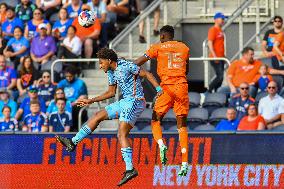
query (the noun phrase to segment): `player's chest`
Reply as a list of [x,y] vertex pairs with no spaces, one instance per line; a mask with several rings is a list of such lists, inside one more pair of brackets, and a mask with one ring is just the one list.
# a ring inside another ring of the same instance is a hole
[[130,73],[122,70],[118,70],[114,72],[114,80],[118,83],[126,83],[133,79],[133,77],[135,76]]

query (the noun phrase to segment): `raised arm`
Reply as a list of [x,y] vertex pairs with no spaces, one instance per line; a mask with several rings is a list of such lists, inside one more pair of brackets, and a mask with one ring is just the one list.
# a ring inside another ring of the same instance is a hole
[[143,64],[149,60],[147,57],[143,55],[143,56],[140,57],[135,60],[134,61],[135,64],[139,66],[143,65]]

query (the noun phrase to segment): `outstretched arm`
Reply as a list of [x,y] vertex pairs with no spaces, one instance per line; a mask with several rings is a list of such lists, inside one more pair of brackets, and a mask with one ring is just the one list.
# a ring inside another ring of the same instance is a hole
[[139,66],[143,65],[143,64],[149,60],[146,56],[145,57],[144,55],[140,57],[135,60],[134,63]]
[[145,70],[141,69],[139,75],[142,77],[146,78],[155,88],[158,94],[156,95],[159,96],[162,94],[162,89],[159,85],[157,81],[153,75],[153,74]]
[[76,104],[81,107],[92,104],[92,103],[101,101],[111,98],[115,96],[116,92],[117,85],[109,85],[108,91],[107,91],[101,95],[98,96],[94,98],[88,99],[78,99],[78,102],[77,100]]

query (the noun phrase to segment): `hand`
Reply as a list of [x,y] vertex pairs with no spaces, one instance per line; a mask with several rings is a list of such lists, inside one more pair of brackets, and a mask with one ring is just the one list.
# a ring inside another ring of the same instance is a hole
[[83,107],[89,105],[93,103],[91,99],[78,99],[75,103],[75,105],[80,106],[78,107]]

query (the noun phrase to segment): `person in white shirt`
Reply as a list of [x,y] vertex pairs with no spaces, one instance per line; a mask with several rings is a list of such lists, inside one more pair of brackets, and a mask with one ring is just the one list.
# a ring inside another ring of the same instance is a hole
[[59,48],[58,55],[59,58],[64,58],[68,59],[69,58],[77,58],[81,55],[82,47],[82,42],[78,36],[76,36],[76,28],[72,25],[68,27],[67,33],[67,37],[65,38],[64,39]]
[[259,104],[258,109],[259,114],[262,115],[266,122],[268,130],[269,129],[273,129],[271,128],[275,127],[275,123],[276,123],[280,120],[281,116],[279,112],[280,104],[283,100],[283,98],[277,94],[277,83],[274,81],[270,81],[267,87],[268,95],[260,100]]

